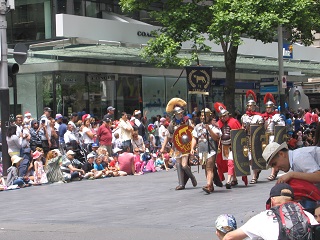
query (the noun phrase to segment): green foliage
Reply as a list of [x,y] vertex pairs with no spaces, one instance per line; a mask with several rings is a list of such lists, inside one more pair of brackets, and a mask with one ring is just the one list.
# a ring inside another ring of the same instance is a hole
[[[266,43],[275,41],[277,37],[277,27],[280,23],[291,35],[287,40],[291,42],[299,41],[306,45],[311,44],[313,39],[311,29],[320,29],[319,4],[319,0],[275,0],[271,1],[259,0],[226,0],[206,1],[192,0],[194,1],[172,0],[161,1],[149,0],[120,0],[120,4],[123,10],[128,11],[136,11],[140,9],[149,10],[152,17],[162,24],[162,28],[156,35],[155,39],[150,40],[149,45],[144,50],[142,55],[148,61],[155,63],[159,66],[172,66],[188,64],[195,64],[199,51],[208,51],[211,49],[206,44],[206,40],[205,36],[208,36],[208,40],[213,41],[217,44],[221,44],[225,55],[234,47],[238,46],[242,43],[241,37],[246,36]],[[182,43],[190,40],[190,57],[179,58],[178,55],[182,47]],[[156,11],[152,10],[153,3],[163,3],[163,11]]]

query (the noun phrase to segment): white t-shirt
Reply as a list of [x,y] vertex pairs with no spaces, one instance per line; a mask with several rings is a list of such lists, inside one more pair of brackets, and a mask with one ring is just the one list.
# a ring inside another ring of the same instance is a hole
[[92,131],[87,127],[83,127],[82,132],[83,140],[84,144],[86,144],[93,143],[93,139],[90,138],[87,134],[88,131]]
[[[279,225],[277,219],[274,214],[272,210],[266,210],[256,215],[250,219],[242,226],[239,228],[251,239],[255,239],[255,240],[259,239],[270,240],[277,240],[279,235]],[[313,215],[308,212],[304,211],[310,220],[311,225],[316,225],[318,224]]]

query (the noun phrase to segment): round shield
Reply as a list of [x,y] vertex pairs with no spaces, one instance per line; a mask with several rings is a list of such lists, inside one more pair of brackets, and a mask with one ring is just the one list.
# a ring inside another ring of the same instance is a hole
[[191,148],[192,132],[193,128],[190,126],[186,125],[182,125],[176,129],[173,135],[173,143],[176,149],[179,151],[183,153],[187,153],[190,152]]

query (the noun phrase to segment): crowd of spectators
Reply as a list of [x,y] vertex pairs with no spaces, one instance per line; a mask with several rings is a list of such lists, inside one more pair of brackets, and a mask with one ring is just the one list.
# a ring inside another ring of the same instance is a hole
[[[109,106],[106,114],[101,121],[87,113],[78,114],[73,112],[68,118],[58,113],[55,117],[51,116],[52,110],[46,106],[40,118],[33,118],[29,112],[15,117],[15,121],[8,127],[6,140],[8,145],[8,153],[11,158],[12,165],[7,171],[7,182],[1,181],[0,189],[26,186],[57,182],[68,182],[77,180],[132,175],[141,175],[147,172],[154,172],[162,170],[168,170],[175,167],[175,160],[172,156],[171,144],[162,148],[164,138],[167,134],[167,127],[170,121],[170,116],[154,116],[149,119],[141,114],[141,110],[135,110],[132,115],[122,112],[119,120],[114,119],[115,107]],[[300,109],[295,112],[288,112],[283,117],[286,122],[288,137],[288,145],[290,149],[313,145],[320,146],[319,109],[307,110]],[[187,114],[184,118],[190,118],[195,125],[199,122],[200,112],[195,108],[192,114]],[[160,152],[161,147],[164,151]]]

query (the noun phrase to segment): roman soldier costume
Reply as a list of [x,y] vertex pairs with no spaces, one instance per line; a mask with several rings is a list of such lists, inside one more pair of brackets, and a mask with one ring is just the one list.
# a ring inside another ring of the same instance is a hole
[[[246,129],[247,136],[248,152],[249,161],[250,160],[252,159],[251,154],[251,146],[252,142],[251,138],[250,127],[252,125],[259,125],[264,123],[264,121],[260,113],[255,111],[256,107],[256,103],[257,99],[256,95],[252,90],[248,90],[246,93],[247,100],[248,98],[247,104],[247,109],[246,113],[241,117],[242,126]],[[253,184],[257,183],[261,170],[253,170],[254,174],[252,179],[249,184]]]
[[[172,98],[168,103],[166,109],[167,113],[172,116],[168,129],[169,134],[172,136],[173,150],[173,156],[176,160],[176,167],[178,176],[178,180],[179,184],[176,188],[176,190],[180,190],[185,189],[185,186],[189,178],[190,178],[194,187],[198,185],[195,177],[192,172],[188,162],[192,136],[191,134],[192,130],[191,123],[190,119],[184,118],[184,109],[187,104],[183,99],[177,98]],[[164,152],[164,149],[167,144],[169,140],[170,135],[167,135],[161,148],[161,152]]]
[[[266,145],[274,141],[275,126],[285,126],[285,123],[280,114],[276,113],[274,110],[275,105],[276,101],[271,93],[267,93],[264,98],[264,102],[266,110],[264,114],[261,115],[264,119],[264,123],[266,139]],[[277,172],[272,168],[272,172],[268,178],[269,181],[275,180],[276,176],[277,176]]]
[[209,194],[214,191],[213,183],[215,174],[214,169],[215,171],[215,158],[217,151],[217,141],[221,135],[221,131],[219,128],[212,124],[212,112],[207,107],[201,111],[201,118],[200,116],[201,123],[197,124],[193,130],[192,133],[191,149],[190,152],[193,156],[196,146],[197,146],[200,161],[201,161],[202,165],[205,169],[205,173],[207,181],[207,185],[202,188],[205,192]]
[[[235,173],[234,169],[234,165],[232,153],[231,142],[231,130],[234,129],[238,129],[242,128],[240,122],[236,119],[230,116],[224,104],[223,104],[219,102],[214,103],[214,107],[219,117],[218,125],[221,130],[222,134],[220,141],[220,148],[222,152],[222,159],[228,161],[228,177],[226,185],[227,190],[232,188],[230,187],[238,184]],[[245,183],[246,186],[247,184],[247,177],[243,175],[243,180]]]

